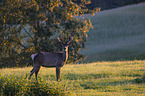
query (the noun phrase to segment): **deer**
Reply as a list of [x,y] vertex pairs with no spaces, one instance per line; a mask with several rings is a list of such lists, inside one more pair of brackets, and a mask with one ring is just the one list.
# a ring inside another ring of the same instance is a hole
[[60,81],[60,70],[62,66],[63,68],[63,66],[66,62],[68,58],[68,48],[70,45],[73,39],[71,36],[71,40],[70,40],[65,43],[60,40],[58,36],[57,38],[59,42],[62,46],[63,52],[38,52],[34,54],[31,55],[31,56],[33,63],[33,68],[30,72],[29,80],[30,78],[31,80],[31,77],[35,71],[35,77],[38,82],[37,77],[38,79],[38,73],[40,69],[41,65],[43,67],[56,67],[56,80],[59,81]]

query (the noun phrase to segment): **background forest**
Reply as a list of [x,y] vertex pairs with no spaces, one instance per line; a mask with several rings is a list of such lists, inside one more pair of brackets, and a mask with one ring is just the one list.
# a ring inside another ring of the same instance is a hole
[[[127,5],[136,4],[141,2],[145,2],[145,0],[90,0],[91,2],[91,3],[86,5],[87,8],[92,9],[97,8],[95,7],[100,7],[102,11],[103,10],[110,9],[119,7]],[[81,0],[73,0],[71,1],[76,1],[78,4],[81,3]]]

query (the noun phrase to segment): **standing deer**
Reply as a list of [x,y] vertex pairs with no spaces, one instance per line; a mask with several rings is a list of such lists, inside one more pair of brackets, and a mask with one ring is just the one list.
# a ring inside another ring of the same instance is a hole
[[70,44],[73,38],[71,36],[71,40],[69,41],[66,42],[68,43],[60,42],[62,41],[58,38],[57,38],[60,43],[61,43],[63,50],[63,52],[39,52],[31,55],[31,57],[33,61],[33,66],[34,66],[32,70],[29,72],[31,72],[29,78],[30,80],[31,78],[31,77],[35,71],[35,76],[37,81],[37,76],[40,68],[41,66],[48,67],[56,67],[56,77],[58,82],[60,79],[60,69],[66,62],[68,58],[68,47]]

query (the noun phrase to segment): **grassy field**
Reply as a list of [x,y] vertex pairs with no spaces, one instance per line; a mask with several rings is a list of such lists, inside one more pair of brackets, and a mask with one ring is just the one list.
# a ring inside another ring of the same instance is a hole
[[85,64],[65,65],[61,70],[61,80],[59,83],[54,80],[56,80],[55,73],[55,68],[48,68],[42,67],[38,76],[39,78],[38,84],[35,80],[35,78],[33,75],[31,80],[28,80],[26,77],[31,69],[33,68],[31,67],[19,68],[8,68],[0,69],[0,84],[1,90],[0,92],[1,96],[5,96],[8,95],[12,96],[16,95],[18,96],[35,95],[37,96],[49,94],[64,96],[94,96],[98,95],[99,96],[144,96],[145,94],[145,83],[144,85],[145,79],[145,61],[118,61],[114,62],[100,62]]
[[[87,49],[86,51],[80,51],[89,57],[85,59],[86,64],[82,64],[66,65],[61,69],[61,79],[60,83],[56,82],[55,72],[55,68],[47,68],[41,67],[38,77],[40,81],[36,82],[34,75],[31,80],[27,79],[30,71],[33,67],[17,68],[6,68],[0,69],[0,95],[3,96],[63,96],[121,96],[145,96],[145,60],[121,61],[119,60],[135,59],[142,59],[145,55],[144,56],[145,50],[145,13],[144,11],[145,7],[145,3],[141,4],[133,5],[115,9],[103,11],[96,14],[96,15],[90,18],[95,28],[88,33],[88,40],[86,45]],[[106,60],[110,60],[109,62],[105,61]],[[113,60],[117,60],[119,61],[111,61]]]
[[145,58],[145,10],[144,12],[145,7],[145,3],[141,3],[141,4],[132,5],[114,9],[102,11],[91,17],[88,15],[85,17],[89,17],[94,27],[89,33],[88,31],[88,39],[86,45],[86,51],[82,51],[82,53],[86,55],[87,57],[85,62],[92,62],[106,60],[120,60],[141,59]]

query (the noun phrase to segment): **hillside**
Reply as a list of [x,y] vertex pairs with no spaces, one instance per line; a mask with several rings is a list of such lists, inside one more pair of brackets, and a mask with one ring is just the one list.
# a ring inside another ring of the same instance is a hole
[[102,11],[98,13],[93,16],[84,16],[86,17],[90,17],[92,23],[94,27],[89,33],[88,31],[88,40],[86,44],[86,50],[84,50],[80,52],[88,56],[87,57],[85,61],[86,62],[93,62],[103,60],[114,60],[139,59],[143,59],[145,56],[145,13],[144,11],[145,7],[145,3],[141,3],[141,4],[132,5],[118,8],[110,10]]

